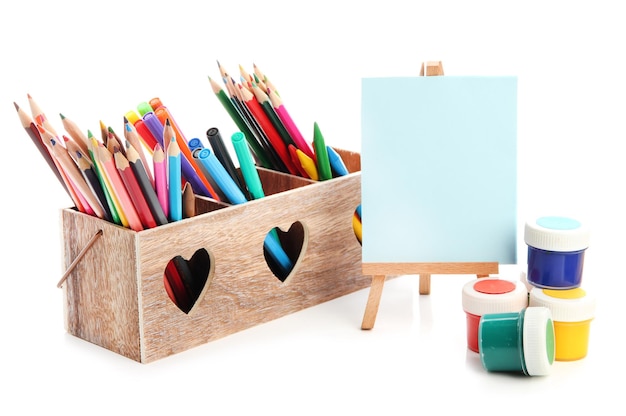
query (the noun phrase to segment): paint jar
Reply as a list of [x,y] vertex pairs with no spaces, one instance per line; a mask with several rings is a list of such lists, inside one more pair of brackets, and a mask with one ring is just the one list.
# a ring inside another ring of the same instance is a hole
[[491,313],[518,312],[528,306],[528,294],[526,288],[522,283],[494,277],[486,277],[472,280],[464,285],[462,292],[462,305],[466,315],[467,345],[470,350],[479,353],[478,340],[478,332],[480,319],[483,315]]
[[479,351],[482,364],[487,371],[494,372],[519,372],[531,376],[542,376],[550,374],[555,354],[555,343],[554,326],[550,310],[545,307],[528,307],[519,312],[492,314],[485,315],[480,319],[479,334]]
[[552,289],[569,289],[579,287],[582,280],[585,251],[589,244],[589,228],[577,220],[565,217],[551,216],[535,218],[525,224],[524,237],[525,242],[528,246],[528,261],[527,278],[529,283],[536,287]]
[[541,306],[550,308],[554,322],[556,350],[555,361],[573,361],[582,359],[587,356],[591,321],[594,320],[596,304],[595,298],[586,293],[586,291],[580,288],[565,290],[544,289],[535,287],[530,294],[529,305],[534,306]]

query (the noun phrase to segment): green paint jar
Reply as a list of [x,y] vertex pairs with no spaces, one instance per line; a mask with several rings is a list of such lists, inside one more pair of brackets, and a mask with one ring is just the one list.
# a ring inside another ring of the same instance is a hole
[[489,372],[519,372],[531,376],[543,376],[549,374],[555,357],[555,345],[554,326],[550,309],[543,307],[528,307],[519,312],[487,314],[481,317],[479,325],[479,353],[483,367]]

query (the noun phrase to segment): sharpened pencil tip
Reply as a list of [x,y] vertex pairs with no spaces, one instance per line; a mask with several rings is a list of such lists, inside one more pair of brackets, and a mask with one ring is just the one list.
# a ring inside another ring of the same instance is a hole
[[64,120],[65,118],[65,116],[61,113],[59,113],[61,119]]
[[28,93],[27,92],[27,97],[28,99],[32,99],[32,96]]
[[20,107],[19,106],[16,102],[13,102],[14,105],[16,110],[19,111]]

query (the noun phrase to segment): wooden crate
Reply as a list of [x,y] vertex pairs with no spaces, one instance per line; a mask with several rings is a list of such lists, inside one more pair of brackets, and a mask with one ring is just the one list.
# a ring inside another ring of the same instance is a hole
[[[259,173],[267,197],[237,205],[228,205],[196,195],[197,216],[154,228],[137,232],[70,209],[61,210],[64,265],[68,268],[93,237],[101,231],[101,235],[77,263],[63,285],[65,326],[68,333],[142,363],[148,363],[323,302],[369,287],[372,278],[362,275],[361,248],[352,226],[352,216],[361,199],[360,155],[338,149],[351,173],[343,177],[317,182],[260,168]],[[198,249],[208,250],[209,260],[203,267],[208,274],[207,285],[192,309],[186,314],[168,297],[164,285],[164,271],[169,261],[177,255],[189,260]],[[264,256],[263,241],[268,232],[278,226],[287,251],[301,251],[292,273],[283,282],[272,272]]]

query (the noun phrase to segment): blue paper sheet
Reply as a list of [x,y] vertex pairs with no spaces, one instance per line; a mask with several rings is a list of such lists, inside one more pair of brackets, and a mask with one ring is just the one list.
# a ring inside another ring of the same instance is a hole
[[367,78],[362,79],[362,183],[363,263],[394,262],[496,262],[503,264],[516,264],[517,222],[517,77],[445,76],[423,77]]

